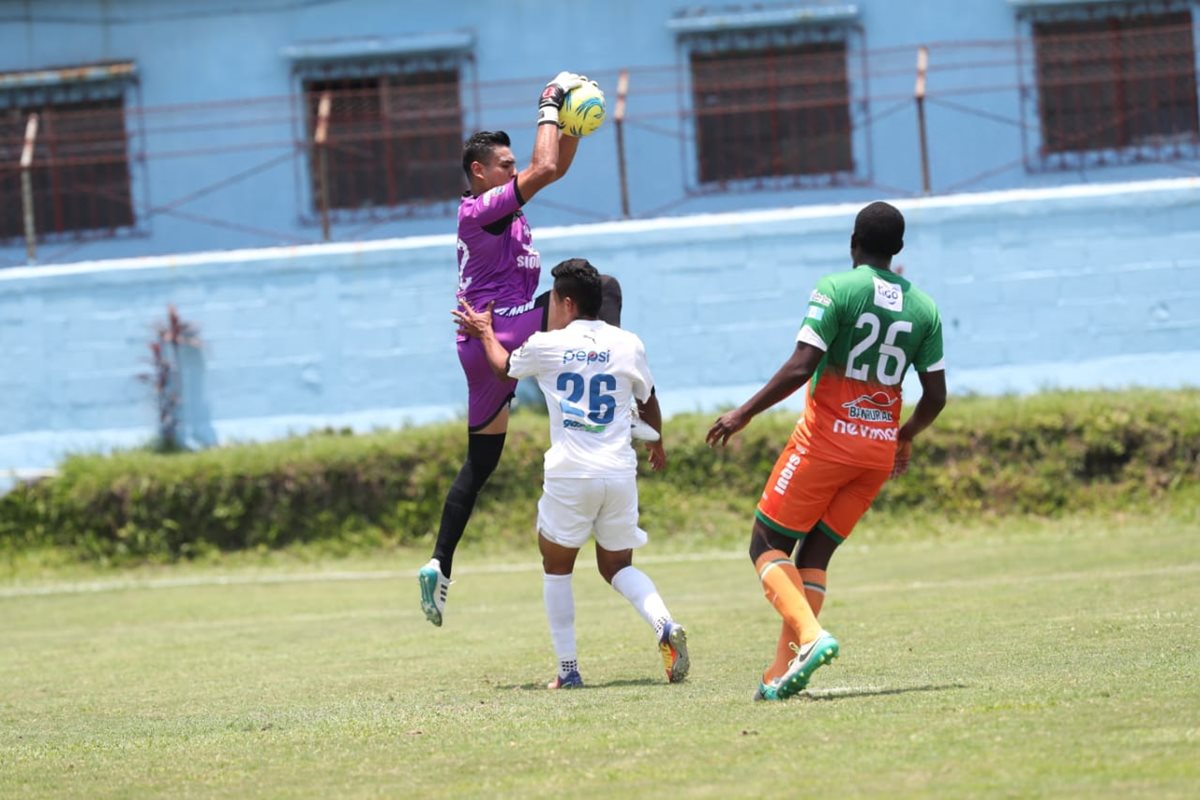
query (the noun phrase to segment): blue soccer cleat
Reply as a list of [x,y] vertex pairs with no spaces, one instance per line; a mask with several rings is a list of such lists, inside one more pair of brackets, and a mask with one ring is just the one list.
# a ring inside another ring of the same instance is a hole
[[547,688],[552,690],[565,689],[583,688],[584,684],[578,670],[571,670],[565,677],[559,676],[547,684]]

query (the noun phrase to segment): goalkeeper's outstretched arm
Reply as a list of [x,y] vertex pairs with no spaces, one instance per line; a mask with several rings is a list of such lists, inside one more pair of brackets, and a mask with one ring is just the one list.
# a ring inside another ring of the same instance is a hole
[[574,73],[562,72],[548,83],[539,97],[539,118],[532,157],[529,165],[517,174],[517,189],[523,201],[528,202],[540,190],[565,175],[574,159],[579,142],[577,138],[563,135],[558,127],[558,115],[566,95],[572,89],[582,85],[585,78]]

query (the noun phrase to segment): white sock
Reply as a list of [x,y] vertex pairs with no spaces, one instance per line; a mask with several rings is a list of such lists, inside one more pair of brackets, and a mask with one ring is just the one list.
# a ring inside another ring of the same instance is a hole
[[565,677],[573,668],[577,668],[576,638],[574,625],[575,612],[571,574],[563,575],[544,574],[543,597],[553,645],[559,664],[559,677]]
[[671,621],[671,616],[652,580],[644,573],[632,566],[622,569],[612,577],[612,587],[623,595],[655,631],[657,637],[661,637],[664,626]]

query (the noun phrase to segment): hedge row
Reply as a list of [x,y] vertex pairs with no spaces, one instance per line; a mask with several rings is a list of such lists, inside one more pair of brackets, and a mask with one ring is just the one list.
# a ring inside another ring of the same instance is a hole
[[[299,541],[360,539],[366,533],[404,544],[430,535],[438,525],[444,493],[462,461],[465,437],[461,423],[360,436],[329,432],[268,444],[225,447],[202,452],[161,455],[142,451],[69,458],[55,478],[19,487],[0,498],[0,547],[53,546],[71,548],[86,556],[186,557],[201,550],[276,547]],[[951,515],[986,512],[1053,514],[1081,508],[1105,508],[1163,496],[1200,477],[1200,391],[1051,394],[1021,398],[954,398],[936,426],[919,440],[909,476],[886,485],[877,509],[918,509]],[[673,496],[684,514],[693,498],[747,505],[753,502],[794,422],[793,415],[773,412],[754,421],[724,452],[712,452],[703,442],[711,415],[682,415],[668,421],[669,471],[656,477],[656,497]],[[540,489],[542,455],[548,439],[544,416],[515,414],[503,461],[481,499],[481,508],[502,503],[531,509]]]

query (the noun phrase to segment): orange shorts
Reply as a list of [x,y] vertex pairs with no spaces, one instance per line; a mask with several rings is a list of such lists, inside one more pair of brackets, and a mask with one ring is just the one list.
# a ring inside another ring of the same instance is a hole
[[801,537],[822,523],[826,532],[839,542],[848,537],[859,520],[868,509],[890,475],[890,470],[857,467],[813,458],[790,444],[780,455],[759,500],[757,517],[774,530],[795,537]]

